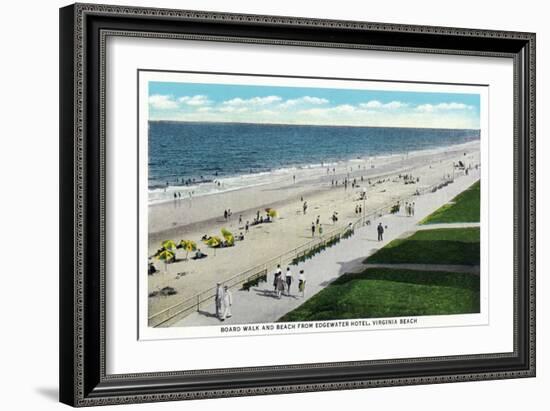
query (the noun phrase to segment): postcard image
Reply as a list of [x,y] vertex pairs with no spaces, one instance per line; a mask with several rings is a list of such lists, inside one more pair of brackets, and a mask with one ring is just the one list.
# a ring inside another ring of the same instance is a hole
[[469,85],[417,84],[384,81],[280,77],[203,73],[169,73],[140,71],[139,193],[140,237],[139,254],[140,282],[146,293],[140,294],[145,336],[159,329],[175,330],[183,338],[283,333],[322,332],[474,324],[487,322],[486,286],[487,274],[483,252],[482,178],[486,87]]

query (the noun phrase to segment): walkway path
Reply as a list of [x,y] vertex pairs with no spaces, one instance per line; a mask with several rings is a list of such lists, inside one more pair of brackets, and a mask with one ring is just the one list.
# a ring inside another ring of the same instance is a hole
[[369,268],[382,268],[405,269],[413,270],[430,271],[452,272],[463,273],[470,273],[479,275],[480,269],[480,265],[458,265],[436,264],[385,264],[370,263],[362,265],[361,269],[363,270]]
[[[241,324],[269,322],[275,322],[285,314],[294,309],[310,298],[344,273],[363,271],[366,267],[362,262],[370,255],[404,233],[416,231],[418,222],[449,201],[479,179],[478,173],[470,173],[470,175],[458,178],[451,184],[435,192],[415,197],[415,216],[393,215],[385,215],[375,220],[371,221],[371,225],[358,229],[353,236],[320,253],[313,258],[290,268],[293,274],[294,282],[291,287],[291,295],[278,299],[273,291],[273,273],[268,273],[268,281],[246,291],[236,290],[232,291],[233,297],[232,317],[226,320],[223,324]],[[172,324],[172,326],[195,326],[220,325],[221,323],[215,316],[214,300],[210,305]],[[298,296],[297,281],[298,271],[303,269],[306,275],[306,286],[305,297]],[[385,226],[384,241],[377,241],[376,227],[380,221]],[[428,227],[432,228],[439,226],[434,224]]]
[[480,223],[478,222],[471,222],[467,223],[446,223],[428,224],[420,225],[416,227],[415,228],[416,231],[423,230],[439,229],[450,228],[448,229],[457,228],[471,228],[480,227]]

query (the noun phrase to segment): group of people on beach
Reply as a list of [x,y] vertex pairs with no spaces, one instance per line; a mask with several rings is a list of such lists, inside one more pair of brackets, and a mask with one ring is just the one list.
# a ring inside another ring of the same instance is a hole
[[[180,192],[174,192],[173,195],[174,201],[182,200],[182,193]],[[191,201],[193,194],[194,196],[194,191],[190,191],[186,194],[188,194],[188,197]],[[166,189],[165,190],[166,192]]]
[[[276,296],[280,299],[284,293],[285,294],[290,297],[291,293],[291,287],[293,280],[293,276],[292,272],[288,266],[286,269],[286,271],[283,276],[282,268],[278,264],[274,274],[273,286]],[[306,280],[304,270],[300,270],[298,277],[298,289],[303,298],[305,294],[305,286]]]
[[[312,237],[315,237],[315,233],[317,232],[320,238],[323,234],[323,226],[320,220],[320,215],[318,215],[315,221],[311,223],[311,231]],[[331,218],[334,225],[338,220],[338,214],[335,210]]]

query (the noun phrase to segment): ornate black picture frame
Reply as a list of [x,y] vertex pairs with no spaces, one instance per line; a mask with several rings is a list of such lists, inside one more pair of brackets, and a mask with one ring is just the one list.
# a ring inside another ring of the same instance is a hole
[[[60,231],[61,235],[60,274],[60,401],[75,406],[84,406],[315,391],[527,377],[535,377],[535,34],[529,33],[298,18],[82,4],[76,4],[60,9]],[[507,223],[514,224],[514,352],[462,356],[368,361],[193,371],[180,371],[123,375],[107,375],[105,369],[105,232],[108,222],[105,213],[105,41],[107,36],[129,36],[176,39],[181,38],[242,43],[251,43],[495,57],[504,57],[514,60],[514,220]]]

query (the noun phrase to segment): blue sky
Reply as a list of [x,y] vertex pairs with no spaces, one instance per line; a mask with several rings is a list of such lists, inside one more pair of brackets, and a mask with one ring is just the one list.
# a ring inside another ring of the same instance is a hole
[[479,94],[392,91],[293,87],[259,86],[219,84],[182,83],[166,82],[149,82],[149,111],[151,120],[269,123],[367,126],[452,128],[479,128],[480,104]]

